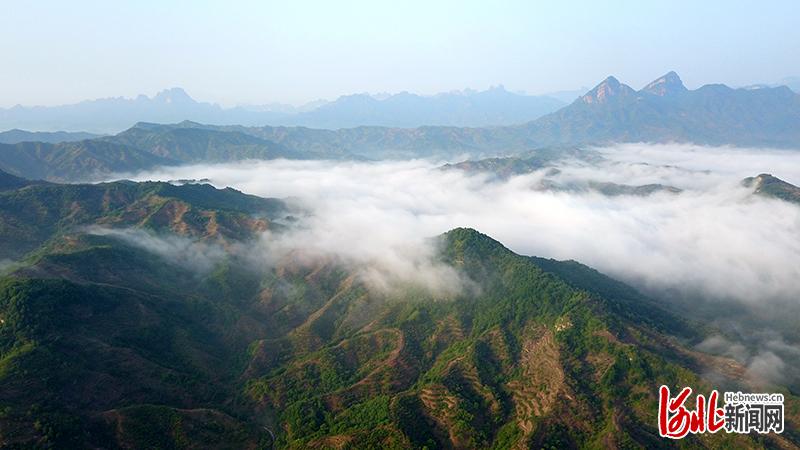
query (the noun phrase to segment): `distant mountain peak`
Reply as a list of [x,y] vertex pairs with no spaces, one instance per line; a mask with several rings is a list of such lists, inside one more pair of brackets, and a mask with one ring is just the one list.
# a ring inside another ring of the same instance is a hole
[[184,120],[175,125],[178,127],[184,127],[199,128],[203,126],[201,123],[194,121],[188,120]]
[[627,96],[635,92],[633,89],[626,85],[621,83],[613,76],[609,76],[588,93],[581,97],[584,103],[591,104],[598,104],[607,103],[611,98],[623,96]]
[[763,173],[753,177],[746,178],[741,182],[745,187],[752,188],[754,193],[760,195],[775,198],[794,203],[800,204],[800,187],[796,186],[770,174]]
[[162,125],[156,123],[143,121],[139,121],[134,124],[129,130],[132,129],[153,130],[162,127]]
[[173,87],[175,88],[166,89],[158,93],[153,99],[153,100],[164,103],[173,104],[178,104],[195,103],[195,100],[190,97],[182,88],[178,87]]
[[787,185],[796,188],[796,187],[787,182],[781,179],[770,174],[762,173],[754,177],[749,177],[742,180],[742,185],[753,188],[757,191],[762,189],[765,186],[771,184]]
[[659,96],[666,96],[684,92],[688,90],[687,89],[682,82],[682,81],[676,72],[672,71],[653,81],[643,88],[641,92],[644,92]]

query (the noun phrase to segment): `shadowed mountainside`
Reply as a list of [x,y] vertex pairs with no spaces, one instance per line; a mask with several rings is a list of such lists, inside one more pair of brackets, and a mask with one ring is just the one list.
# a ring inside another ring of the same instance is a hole
[[17,129],[13,129],[5,132],[0,132],[0,143],[7,144],[16,144],[22,142],[37,142],[54,143],[78,141],[95,138],[100,136],[95,134],[82,132],[65,132],[61,131],[53,132],[33,132]]
[[749,177],[743,180],[742,185],[753,188],[756,194],[776,198],[790,202],[800,204],[800,187],[791,184],[769,174],[761,174],[754,177]]

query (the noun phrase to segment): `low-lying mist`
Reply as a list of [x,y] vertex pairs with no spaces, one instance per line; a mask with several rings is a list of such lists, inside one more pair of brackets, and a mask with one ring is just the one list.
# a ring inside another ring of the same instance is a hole
[[[296,250],[308,255],[334,256],[357,267],[378,286],[413,279],[438,290],[458,291],[462,282],[453,271],[432,262],[432,252],[425,240],[455,227],[472,227],[495,238],[517,253],[560,259],[574,259],[638,287],[663,302],[702,302],[767,310],[782,305],[800,306],[800,206],[756,194],[740,182],[746,177],[768,172],[790,183],[800,183],[800,152],[753,149],[714,148],[682,145],[637,145],[587,149],[589,157],[561,160],[532,173],[506,178],[485,174],[441,169],[441,162],[422,160],[381,162],[301,161],[274,160],[164,168],[130,177],[136,180],[208,179],[212,184],[266,197],[292,198],[312,213],[290,232],[265,236],[259,249],[267,260]],[[785,350],[775,348],[778,337],[754,341],[746,352],[723,340],[704,342],[705,349],[725,353],[737,353],[753,372],[773,382],[785,379],[784,362],[780,361],[773,375],[763,364]],[[656,183],[681,190],[659,190],[650,195],[605,195],[593,189],[567,189],[563,186],[591,186],[592,181],[636,186]]]
[[207,274],[220,262],[226,257],[226,250],[214,243],[198,242],[185,237],[174,235],[159,235],[136,228],[112,228],[97,226],[90,226],[83,229],[87,234],[111,237],[119,240],[157,255],[174,264],[201,274]]
[[[754,149],[710,148],[672,145],[628,145],[594,150],[604,158],[591,163],[574,159],[555,163],[559,173],[546,169],[499,181],[486,175],[439,169],[440,163],[422,160],[385,162],[266,161],[172,167],[137,175],[136,180],[208,179],[218,187],[228,186],[264,197],[295,198],[314,214],[275,247],[301,247],[319,253],[337,254],[356,262],[385,261],[390,268],[419,253],[395,249],[423,248],[423,240],[458,226],[473,227],[493,237],[518,253],[561,259],[574,259],[647,290],[752,303],[800,298],[800,206],[752,194],[752,189],[741,186],[742,178],[767,171],[789,182],[800,182],[800,153]],[[681,193],[660,192],[647,196],[607,196],[592,190],[570,191],[540,190],[544,178],[560,183],[595,181],[634,185],[657,183],[683,189]]]

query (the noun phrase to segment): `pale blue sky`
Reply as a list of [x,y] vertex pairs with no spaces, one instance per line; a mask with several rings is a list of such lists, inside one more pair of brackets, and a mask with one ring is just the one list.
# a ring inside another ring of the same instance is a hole
[[715,81],[736,85],[769,82],[800,73],[800,5],[796,0],[774,1],[408,1],[182,1],[0,0],[0,107],[16,104],[60,104],[96,97],[150,95],[166,87],[181,86],[198,99],[226,104],[282,102],[297,103],[355,92],[411,91],[425,94],[468,87],[482,89],[501,83],[508,89],[538,93],[592,86],[611,73],[636,88],[670,70],[676,70],[690,88]]

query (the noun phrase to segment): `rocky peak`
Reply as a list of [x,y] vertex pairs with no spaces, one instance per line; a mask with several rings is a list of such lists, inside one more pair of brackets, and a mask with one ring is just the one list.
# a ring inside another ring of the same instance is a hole
[[680,93],[687,91],[687,89],[683,84],[680,78],[676,72],[671,71],[647,85],[641,90],[644,92],[663,97]]
[[182,88],[176,87],[175,88],[167,89],[160,92],[152,99],[162,103],[173,104],[177,104],[194,103],[194,101]]
[[630,95],[634,93],[633,89],[626,85],[621,83],[614,76],[610,76],[582,97],[580,98],[584,103],[591,104],[599,104],[606,103],[616,97],[622,97]]

